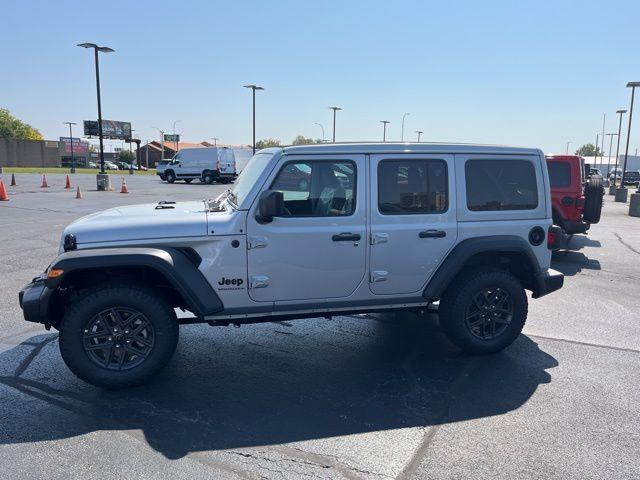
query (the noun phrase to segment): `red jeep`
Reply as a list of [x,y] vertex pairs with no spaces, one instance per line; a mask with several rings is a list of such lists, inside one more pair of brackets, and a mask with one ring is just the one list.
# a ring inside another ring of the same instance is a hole
[[552,208],[554,224],[560,226],[566,234],[571,235],[579,233],[586,233],[591,224],[599,222],[602,208],[604,192],[602,177],[598,175],[586,176],[584,158],[573,155],[551,155],[546,157],[551,189]]

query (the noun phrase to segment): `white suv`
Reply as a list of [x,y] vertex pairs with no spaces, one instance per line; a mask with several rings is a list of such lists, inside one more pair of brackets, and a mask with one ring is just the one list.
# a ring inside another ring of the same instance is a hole
[[[211,325],[228,325],[368,312],[402,310],[421,311],[434,302],[439,304],[440,325],[454,344],[471,353],[491,353],[507,347],[520,333],[527,317],[527,289],[535,299],[562,287],[563,275],[550,269],[549,239],[554,239],[548,175],[544,155],[537,149],[461,145],[385,144],[332,144],[265,149],[254,155],[230,191],[212,200],[130,206],[85,217],[69,225],[62,234],[60,256],[19,295],[26,319],[60,329],[60,351],[69,368],[86,381],[107,387],[121,387],[142,382],[166,363],[175,349],[180,323],[206,322]],[[190,318],[177,318],[174,309],[183,307],[194,315]]]

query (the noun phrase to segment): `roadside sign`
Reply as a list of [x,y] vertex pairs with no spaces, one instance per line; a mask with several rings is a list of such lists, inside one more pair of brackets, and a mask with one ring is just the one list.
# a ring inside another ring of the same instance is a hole
[[[106,120],[102,120],[103,137],[109,139],[126,139],[131,138],[131,122],[125,122]],[[98,121],[90,121],[84,120],[84,136],[99,136]]]
[[180,140],[180,135],[178,134],[164,134],[164,141],[167,142],[179,142]]

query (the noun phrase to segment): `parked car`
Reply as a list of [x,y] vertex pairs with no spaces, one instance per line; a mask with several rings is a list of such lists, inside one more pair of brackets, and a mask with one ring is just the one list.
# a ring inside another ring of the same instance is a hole
[[[253,156],[231,189],[214,200],[157,203],[122,207],[81,218],[63,229],[58,257],[18,295],[26,320],[58,329],[61,356],[74,374],[93,384],[112,389],[142,383],[166,364],[177,347],[179,324],[200,322],[219,326],[381,311],[422,311],[438,300],[439,324],[451,341],[467,353],[482,354],[496,352],[510,345],[522,331],[527,315],[527,289],[535,299],[562,287],[563,275],[550,268],[552,242],[559,230],[552,222],[546,162],[539,149],[442,144],[326,144],[263,149]],[[290,182],[290,166],[309,175],[306,186]],[[194,316],[177,318],[174,308],[186,309]]]
[[[104,160],[105,169],[108,170],[119,170],[119,168],[117,164],[113,162]],[[99,169],[99,164],[98,167]]]
[[631,185],[640,186],[640,171],[636,170],[630,170],[625,172],[624,177],[624,185]]
[[130,170],[131,166],[129,163],[122,161],[116,161],[113,163],[115,163],[119,170]]
[[560,226],[566,234],[570,235],[587,232],[591,225],[599,222],[601,214],[604,193],[603,180],[601,176],[593,174],[593,169],[590,177],[584,178],[584,158],[573,155],[552,155],[546,157],[550,183],[553,219],[554,224]]
[[98,166],[95,162],[91,161],[89,161],[88,164],[88,168],[98,168]]
[[608,176],[609,180],[613,180],[615,178],[620,179],[622,176],[622,168],[612,168],[609,173]]
[[183,180],[188,183],[195,179],[200,179],[203,183],[210,184],[215,181],[226,184],[234,180],[237,175],[235,155],[232,149],[224,147],[204,147],[200,148],[187,148],[179,150],[168,164],[156,166],[156,172],[162,180],[173,183],[177,180]]

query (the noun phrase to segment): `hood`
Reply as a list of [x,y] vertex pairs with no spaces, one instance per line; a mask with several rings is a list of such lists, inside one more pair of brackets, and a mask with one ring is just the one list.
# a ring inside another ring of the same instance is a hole
[[62,235],[62,239],[67,234],[74,234],[78,244],[121,241],[142,240],[161,238],[207,236],[207,220],[206,205],[204,201],[189,201],[163,205],[158,203],[126,206],[113,208],[83,217],[67,226]]

